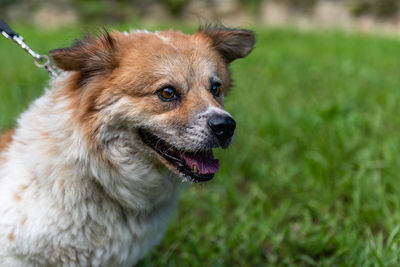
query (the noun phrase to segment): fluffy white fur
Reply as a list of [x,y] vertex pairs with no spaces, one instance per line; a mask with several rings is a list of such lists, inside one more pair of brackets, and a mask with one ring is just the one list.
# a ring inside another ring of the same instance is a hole
[[155,168],[144,158],[137,154],[122,142],[113,145],[108,152],[106,159],[119,168],[110,169],[102,155],[91,153],[89,145],[85,143],[79,128],[72,122],[68,99],[60,97],[57,91],[68,73],[55,80],[51,90],[34,102],[28,110],[20,117],[13,140],[0,165],[0,266],[132,266],[160,241],[165,231],[176,204],[180,180],[171,176],[165,168]]

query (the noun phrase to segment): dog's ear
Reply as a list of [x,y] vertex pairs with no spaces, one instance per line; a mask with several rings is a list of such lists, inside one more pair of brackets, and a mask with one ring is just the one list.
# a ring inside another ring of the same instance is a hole
[[115,41],[111,35],[106,30],[98,37],[88,35],[83,39],[78,41],[72,46],[68,48],[61,48],[50,51],[50,55],[55,65],[59,68],[66,71],[77,71],[81,72],[84,79],[92,77],[99,74],[102,74],[113,69],[117,66],[117,61],[115,57],[116,48]]
[[217,26],[207,25],[200,28],[197,32],[203,33],[211,39],[214,47],[222,56],[227,63],[229,63],[236,59],[246,57],[252,50],[254,46],[255,42],[255,36],[252,31],[243,29],[239,29],[227,28],[223,26]]

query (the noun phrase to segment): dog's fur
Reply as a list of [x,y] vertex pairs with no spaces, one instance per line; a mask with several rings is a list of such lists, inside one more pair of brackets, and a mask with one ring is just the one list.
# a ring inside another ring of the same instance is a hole
[[[218,27],[204,27],[192,35],[171,31],[153,33],[142,31],[104,33],[98,37],[89,36],[69,48],[55,50],[50,53],[54,62],[64,72],[51,82],[51,87],[19,118],[17,127],[0,137],[0,266],[132,266],[160,241],[176,205],[179,186],[183,180],[191,180],[179,172],[168,162],[143,142],[137,129],[147,129],[178,149],[196,151],[219,146],[207,126],[207,119],[213,114],[229,114],[222,108],[224,97],[231,85],[228,66],[231,61],[246,56],[253,48],[254,36],[251,31]],[[181,96],[179,101],[162,102],[156,92],[166,84],[173,84]],[[222,83],[221,96],[213,96],[209,90],[209,80],[212,76]],[[171,175],[171,170],[180,176]]]

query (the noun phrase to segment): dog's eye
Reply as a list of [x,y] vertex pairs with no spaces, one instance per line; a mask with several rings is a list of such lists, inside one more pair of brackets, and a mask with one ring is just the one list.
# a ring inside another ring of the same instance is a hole
[[212,82],[211,85],[210,92],[214,95],[212,96],[218,97],[220,96],[221,88],[221,83],[217,82]]
[[170,86],[166,86],[157,92],[158,95],[161,100],[166,101],[170,101],[174,100],[178,98],[178,96],[174,87]]

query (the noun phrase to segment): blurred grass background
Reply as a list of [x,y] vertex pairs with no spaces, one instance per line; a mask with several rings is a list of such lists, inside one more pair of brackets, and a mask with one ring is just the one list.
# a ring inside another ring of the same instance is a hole
[[[236,119],[238,126],[235,143],[226,151],[217,151],[222,164],[221,170],[210,184],[192,186],[182,194],[180,205],[163,241],[141,262],[141,266],[397,266],[400,262],[400,137],[399,105],[400,101],[400,43],[398,39],[330,31],[313,31],[305,32],[288,28],[265,29],[254,27],[257,37],[256,48],[248,58],[239,60],[231,64],[236,85],[227,99],[227,108]],[[26,109],[31,101],[42,94],[48,79],[47,73],[35,67],[30,57],[10,41],[0,38],[0,131],[12,127],[19,113]],[[13,26],[36,51],[44,52],[54,48],[67,46],[89,26],[80,26],[44,31],[28,25],[18,24]],[[186,24],[160,23],[156,29],[174,28],[193,33],[195,27]],[[117,29],[142,28],[140,22],[110,26]]]

